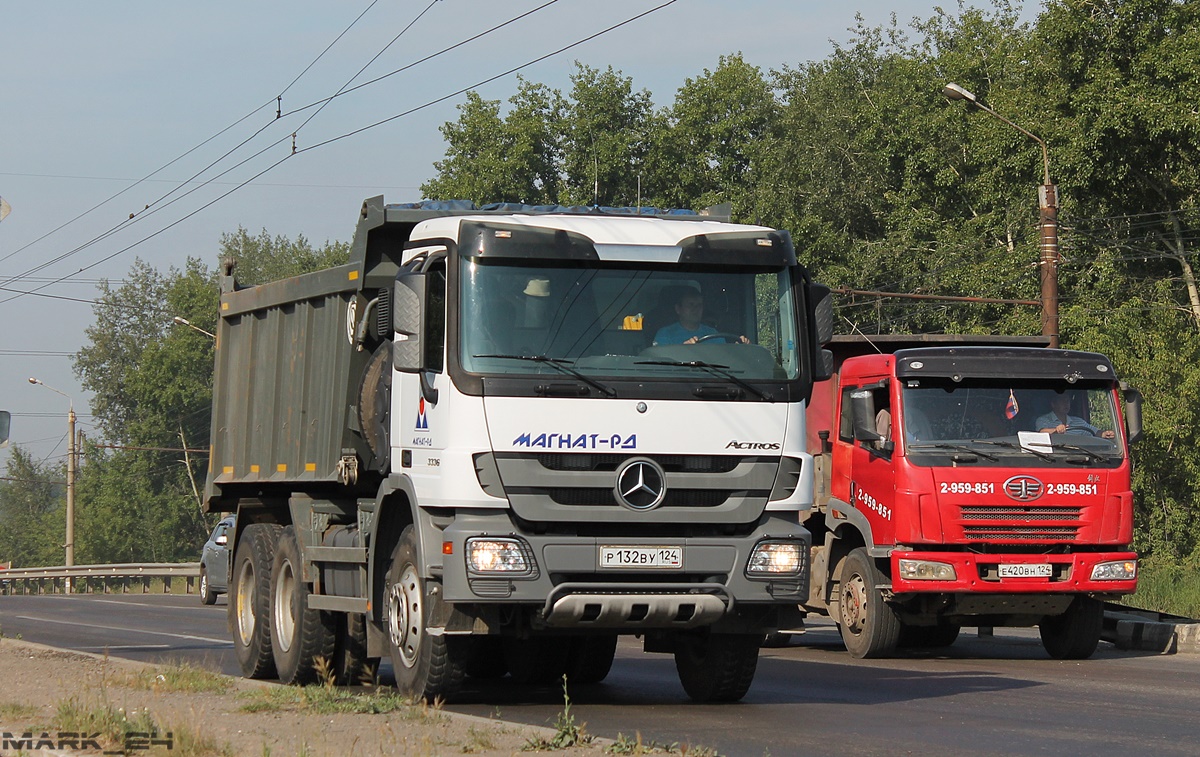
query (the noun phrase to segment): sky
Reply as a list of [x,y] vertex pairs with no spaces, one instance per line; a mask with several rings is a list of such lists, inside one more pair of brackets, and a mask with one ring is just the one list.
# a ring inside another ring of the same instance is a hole
[[[382,193],[388,203],[415,201],[446,151],[439,127],[455,118],[468,88],[489,99],[507,100],[517,88],[515,73],[488,80],[667,3],[632,22],[520,70],[521,76],[568,92],[574,62],[620,71],[664,107],[686,81],[716,67],[720,56],[737,53],[765,71],[822,59],[850,37],[857,12],[870,25],[887,25],[894,12],[901,26],[936,13],[932,0],[852,0],[835,4],[786,0],[605,0],[510,0],[342,0],[212,0],[202,3],[125,0],[119,3],[6,3],[0,18],[0,194],[13,208],[0,225],[0,406],[13,414],[11,439],[39,460],[64,459],[67,407],[73,403],[85,434],[94,428],[87,394],[73,373],[71,356],[86,344],[98,279],[119,283],[137,257],[164,271],[195,256],[215,268],[220,236],[241,227],[313,242],[349,241],[362,200]],[[417,62],[527,12],[524,18],[424,62]],[[406,67],[402,72],[320,104],[351,82],[358,84]],[[1024,16],[1031,20],[1038,6],[1028,2]]]

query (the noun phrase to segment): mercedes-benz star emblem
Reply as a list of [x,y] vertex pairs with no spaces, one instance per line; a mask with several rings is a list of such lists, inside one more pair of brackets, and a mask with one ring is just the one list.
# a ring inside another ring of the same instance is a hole
[[618,471],[614,493],[618,502],[628,508],[641,511],[652,509],[662,504],[666,491],[664,471],[656,462],[648,458],[633,458],[625,463]]

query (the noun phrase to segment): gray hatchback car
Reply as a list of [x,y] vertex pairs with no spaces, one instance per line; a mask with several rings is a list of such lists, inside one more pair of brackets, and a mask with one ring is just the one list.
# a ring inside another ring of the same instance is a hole
[[215,604],[217,595],[226,593],[228,589],[229,574],[229,562],[228,543],[234,532],[237,516],[229,515],[219,521],[203,547],[200,563],[200,583],[199,592],[202,603],[208,605]]

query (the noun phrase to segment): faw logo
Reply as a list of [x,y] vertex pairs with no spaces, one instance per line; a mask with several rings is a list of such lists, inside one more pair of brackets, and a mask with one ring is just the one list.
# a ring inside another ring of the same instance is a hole
[[779,450],[781,446],[779,443],[749,442],[741,442],[734,440],[728,443],[725,449],[748,450]]

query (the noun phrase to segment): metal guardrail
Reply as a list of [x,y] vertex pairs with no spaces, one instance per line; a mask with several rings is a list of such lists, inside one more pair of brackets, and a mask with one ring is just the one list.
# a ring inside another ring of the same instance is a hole
[[173,581],[182,579],[184,593],[193,594],[199,574],[200,562],[186,563],[140,563],[22,568],[0,570],[0,594],[95,593],[128,593],[132,592],[149,593],[156,582],[161,581],[161,593],[171,593]]

